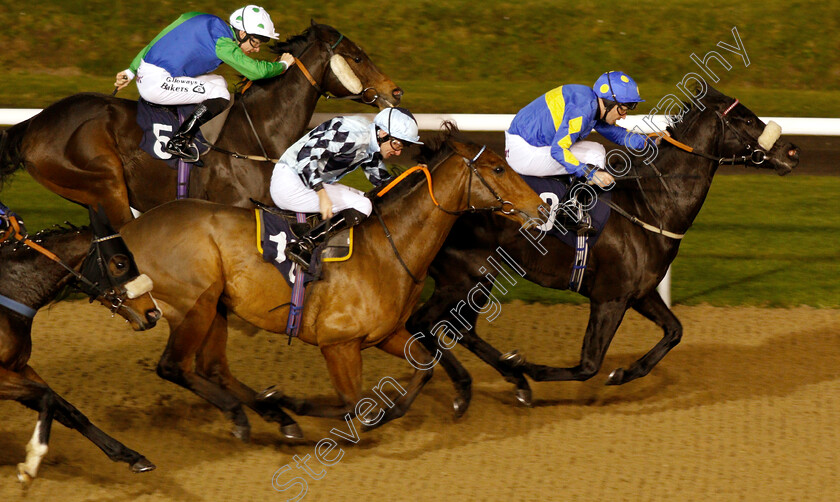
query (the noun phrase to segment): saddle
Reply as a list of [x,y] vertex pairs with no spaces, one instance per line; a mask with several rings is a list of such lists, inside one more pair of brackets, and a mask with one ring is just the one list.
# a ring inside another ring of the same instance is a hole
[[[251,198],[256,208],[258,231],[258,250],[265,261],[272,262],[292,287],[294,281],[295,267],[285,254],[285,247],[290,240],[300,238],[321,221],[320,215],[316,213],[306,214],[289,211],[266,205]],[[329,236],[326,241],[315,249],[309,271],[305,276],[305,283],[319,279],[322,263],[348,260],[353,254],[353,228],[351,227]]]
[[[164,147],[179,128],[181,123],[191,114],[197,105],[193,104],[173,106],[156,105],[140,98],[138,102],[137,115],[137,122],[143,132],[140,148],[156,159],[165,161],[171,168],[178,169],[180,159],[164,151]],[[200,130],[195,139],[195,143],[202,155],[210,149],[204,144],[205,138]]]

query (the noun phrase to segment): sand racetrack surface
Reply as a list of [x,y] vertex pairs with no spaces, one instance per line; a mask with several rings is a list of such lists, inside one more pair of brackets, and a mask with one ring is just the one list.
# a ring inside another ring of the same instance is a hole
[[[249,411],[253,440],[247,445],[231,436],[229,422],[214,408],[191,393],[157,377],[154,368],[169,333],[165,323],[148,332],[135,333],[100,306],[72,300],[41,311],[35,319],[32,365],[51,385],[96,424],[158,465],[156,471],[133,475],[125,464],[112,462],[82,436],[56,423],[44,466],[25,498],[16,480],[16,463],[21,462],[38,415],[15,402],[0,401],[0,500],[135,501],[284,501],[298,495],[300,484],[283,493],[272,488],[272,476],[287,463],[293,468],[278,475],[278,485],[300,476],[308,482],[304,501],[372,500],[535,500],[634,500],[836,500],[840,491],[840,310],[684,307],[674,309],[686,329],[683,340],[647,377],[616,388],[602,385],[612,368],[625,367],[648,350],[661,336],[657,328],[636,314],[629,314],[615,339],[599,375],[587,382],[532,383],[536,407],[529,409],[515,403],[512,386],[462,348],[455,349],[474,377],[472,404],[464,417],[454,421],[451,409],[452,385],[440,369],[405,417],[363,435],[356,445],[340,441],[344,456],[330,467],[309,459],[317,481],[294,467],[293,456],[313,456],[316,441],[333,436],[331,427],[349,430],[344,422],[306,417],[298,419],[308,439],[295,445],[283,441],[276,428]],[[235,375],[258,390],[275,383],[289,395],[335,399],[320,351],[297,341],[287,347],[285,337],[261,331],[251,333],[232,322],[228,355]],[[513,304],[504,304],[499,319],[479,325],[479,333],[502,350],[519,348],[532,362],[568,366],[576,364],[588,311],[586,307]],[[369,391],[382,377],[392,376],[405,384],[412,371],[406,363],[374,349],[365,351],[364,388]]]

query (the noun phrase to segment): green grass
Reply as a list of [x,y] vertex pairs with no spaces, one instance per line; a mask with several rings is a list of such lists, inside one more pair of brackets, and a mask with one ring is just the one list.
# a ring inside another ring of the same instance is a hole
[[[716,177],[703,209],[685,238],[673,267],[673,302],[677,304],[748,305],[783,307],[806,305],[822,308],[840,308],[840,214],[837,202],[840,197],[840,177],[794,176],[785,177],[748,175],[730,175]],[[20,173],[3,190],[3,201],[22,216],[31,231],[67,220],[80,225],[87,223],[87,214],[83,209],[45,190],[26,174]],[[580,295],[543,288],[523,280],[505,295],[494,292],[501,301],[520,300],[545,303],[585,303]],[[357,171],[346,179],[349,185],[365,188],[363,179]]]
[[[470,0],[409,0],[372,4],[359,0],[326,1],[288,0],[265,4],[283,37],[302,32],[312,19],[335,26],[364,48],[376,64],[406,90],[404,104],[417,112],[513,113],[546,90],[565,82],[590,83],[606,69],[622,69],[635,77],[647,102],[638,111],[645,114],[664,95],[677,92],[675,86],[687,72],[699,71],[689,56],[716,50],[733,66],[728,72],[712,63],[721,80],[716,87],[738,97],[760,115],[815,116],[840,116],[840,58],[836,58],[836,34],[840,29],[840,4],[834,2],[775,0],[742,3],[714,0],[705,2],[640,0],[636,2],[607,0],[596,3],[534,0],[474,2]],[[199,10],[226,17],[237,4],[219,0],[138,3],[88,0],[83,10],[71,0],[44,0],[26,3],[5,2],[0,8],[4,29],[0,34],[0,107],[42,107],[66,95],[84,91],[110,92],[114,77],[157,32],[184,11]],[[736,26],[751,63],[747,67],[738,56],[715,45],[719,42],[735,44],[730,30]],[[360,104],[322,104],[320,111],[364,111]],[[133,84],[125,96],[137,96]]]

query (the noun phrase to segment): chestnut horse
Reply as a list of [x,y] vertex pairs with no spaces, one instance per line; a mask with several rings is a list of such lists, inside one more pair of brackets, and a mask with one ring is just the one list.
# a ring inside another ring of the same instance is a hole
[[[41,184],[64,198],[85,205],[102,204],[110,221],[118,228],[133,218],[130,207],[143,212],[174,198],[176,191],[176,171],[139,149],[142,132],[136,121],[137,102],[93,93],[72,95],[51,105],[34,117],[0,133],[0,179],[23,167]],[[279,76],[254,82],[232,107],[216,144],[220,148],[245,154],[261,154],[264,147],[268,158],[278,158],[306,129],[322,92],[341,97],[351,96],[331,69],[331,56],[342,55],[365,89],[353,98],[382,108],[399,104],[403,91],[378,69],[361,48],[330,26],[314,24],[303,33],[271,48],[278,53],[288,52],[296,56],[312,76],[317,86],[310,83],[298,64]],[[252,207],[251,198],[270,204],[269,184],[273,163],[234,158],[220,151],[210,151],[203,158],[206,168],[193,169],[188,196],[241,207]]]
[[[475,334],[477,311],[459,307],[468,292],[480,283],[490,292],[496,279],[482,267],[487,256],[500,245],[525,270],[525,278],[542,286],[558,289],[568,288],[575,251],[552,236],[535,241],[520,233],[520,228],[492,215],[467,215],[459,219],[429,270],[436,283],[434,295],[408,321],[409,330],[429,332],[432,326],[445,322],[460,329],[459,342],[515,384],[517,400],[525,404],[531,403],[531,391],[524,374],[537,381],[586,380],[598,373],[610,343],[627,310],[632,308],[663,329],[663,337],[652,349],[627,368],[612,370],[606,384],[619,385],[646,375],[682,338],[682,325],[655,289],[679,251],[680,239],[650,231],[619,214],[612,214],[595,246],[591,249],[580,293],[590,298],[590,314],[578,365],[566,369],[528,363],[515,352],[503,354]],[[719,164],[743,164],[787,174],[799,164],[799,148],[763,131],[770,129],[747,107],[709,87],[701,106],[689,106],[680,123],[669,128],[672,137],[693,148],[693,154],[663,142],[651,166],[634,160],[630,174],[612,189],[614,205],[658,229],[684,235],[699,213]],[[457,360],[446,358],[440,360],[462,397],[469,400],[471,377]],[[432,351],[439,350],[430,336],[420,340]]]
[[138,331],[154,327],[161,314],[149,293],[151,284],[147,277],[139,275],[131,254],[123,241],[98,214],[91,212],[92,228],[61,228],[42,231],[33,237],[35,243],[58,257],[67,268],[20,242],[10,239],[0,244],[0,361],[0,400],[13,399],[39,412],[36,429],[27,447],[27,461],[18,465],[18,479],[27,487],[36,476],[42,459],[46,455],[52,422],[54,418],[67,427],[78,430],[115,461],[127,462],[133,472],[144,472],[156,468],[144,456],[128,448],[96,427],[79,411],[55,392],[27,363],[31,352],[31,328],[35,311],[50,302],[68,285],[73,285],[122,316]]
[[156,369],[160,376],[195,392],[222,410],[234,422],[234,435],[246,441],[251,430],[242,405],[252,408],[266,420],[280,423],[282,433],[288,437],[303,437],[298,425],[282,410],[283,406],[300,415],[339,417],[348,413],[360,415],[364,425],[372,427],[403,415],[431,375],[431,371],[415,371],[407,391],[373,421],[368,399],[361,399],[362,349],[374,346],[399,358],[411,357],[415,368],[430,362],[428,354],[403,327],[420,295],[427,269],[460,212],[474,208],[506,212],[505,216],[520,223],[536,214],[543,202],[497,154],[475,145],[449,141],[442,143],[434,161],[429,185],[417,172],[374,204],[381,217],[372,217],[354,228],[353,255],[349,260],[325,264],[321,280],[308,285],[299,339],[319,347],[324,356],[333,385],[341,400],[342,406],[316,405],[270,392],[261,396],[231,375],[225,356],[228,314],[232,312],[261,329],[279,333],[285,332],[292,290],[272,264],[263,261],[255,247],[256,224],[254,211],[190,199],[171,202],[150,211],[124,226],[122,234],[133,251],[139,266],[155,280],[155,295],[171,328],[169,341]]

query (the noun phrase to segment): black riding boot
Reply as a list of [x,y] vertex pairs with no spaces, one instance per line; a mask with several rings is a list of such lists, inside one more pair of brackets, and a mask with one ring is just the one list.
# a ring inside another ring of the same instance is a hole
[[571,214],[562,208],[557,211],[555,217],[555,225],[559,225],[569,231],[571,231],[578,235],[584,235],[591,236],[597,234],[597,229],[590,224],[587,220],[591,220],[585,210],[572,206],[569,210],[573,213],[577,212],[577,214]]
[[217,115],[226,108],[229,101],[223,98],[215,98],[206,101],[198,105],[191,114],[180,126],[178,130],[175,134],[165,146],[164,151],[178,157],[183,159],[187,162],[196,162],[199,158],[199,151],[193,140],[201,125],[207,122]]
[[309,267],[313,250],[320,244],[325,241],[328,236],[356,225],[366,218],[365,214],[351,208],[342,211],[328,220],[324,220],[315,226],[299,239],[294,240],[287,244],[285,251],[286,255],[295,263],[302,267],[306,271]]

